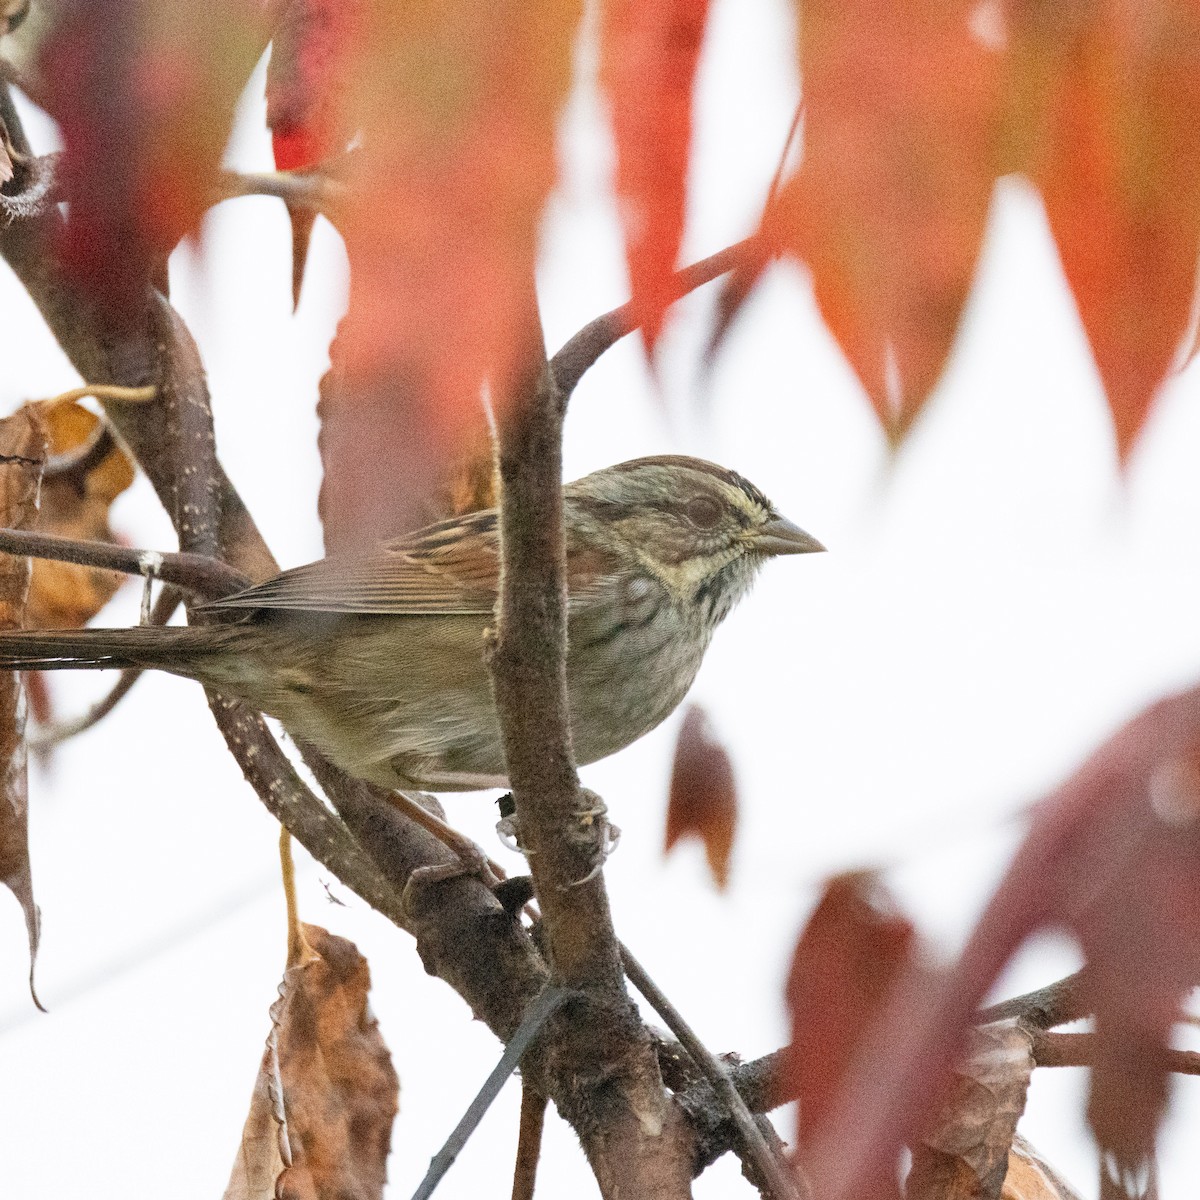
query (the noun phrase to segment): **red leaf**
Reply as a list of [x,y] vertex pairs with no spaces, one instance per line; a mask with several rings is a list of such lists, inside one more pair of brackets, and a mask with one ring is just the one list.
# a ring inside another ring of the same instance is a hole
[[349,311],[338,336],[343,401],[328,409],[321,436],[326,472],[322,514],[342,529],[356,529],[358,541],[407,528],[442,481],[459,447],[478,436],[481,394],[485,381],[495,403],[508,396],[531,330],[521,325],[530,309],[541,210],[555,178],[554,142],[558,112],[569,83],[578,0],[531,6],[514,0],[480,7],[465,0],[399,6],[377,0],[365,5],[351,98],[364,136],[343,226],[351,272]]
[[267,123],[272,132],[275,163],[279,170],[296,170],[314,166],[347,147],[354,129],[346,125],[347,112],[343,96],[348,56],[358,32],[359,0],[291,0],[275,29],[267,78]]
[[886,1000],[902,977],[913,969],[916,946],[912,924],[895,909],[888,894],[868,875],[845,875],[832,880],[804,930],[795,951],[787,985],[787,1002],[792,1022],[792,1036],[781,1071],[781,1084],[788,1094],[797,1094],[800,1102],[798,1144],[807,1149],[829,1136],[829,1121],[848,1070],[862,1048]]
[[805,109],[805,147],[802,168],[780,195],[779,214],[789,232],[788,248],[810,266],[820,311],[859,375],[887,431],[902,437],[942,372],[971,282],[997,169],[995,143],[1000,106],[1000,54],[984,44],[972,26],[977,0],[815,0],[800,11],[800,63]]
[[710,0],[611,0],[604,6],[601,33],[601,80],[610,104],[617,155],[616,186],[621,202],[634,314],[649,350],[653,352],[666,310],[676,297],[672,281],[683,233],[694,83]]
[[831,1108],[830,1128],[837,1131],[812,1153],[828,1200],[867,1197],[894,1168],[899,1150],[921,1132],[980,1000],[1015,949],[1031,934],[1048,926],[1076,933],[1087,954],[1088,994],[1094,1008],[1098,1046],[1088,1115],[1098,1140],[1120,1173],[1136,1176],[1147,1169],[1165,1094],[1164,1048],[1186,992],[1200,981],[1200,687],[1155,705],[1121,730],[1039,806],[1028,835],[954,969],[919,1008],[891,997],[878,1023],[891,1034],[884,1052],[858,1056]]
[[266,42],[263,7],[257,0],[213,0],[205,5],[157,4],[147,0],[76,0],[66,6],[40,50],[38,98],[59,123],[65,147],[61,182],[70,208],[62,251],[67,267],[112,318],[131,318],[140,311],[151,267],[196,225],[212,198],[215,178],[231,124],[234,106]]
[[1126,458],[1188,329],[1200,247],[1200,123],[1193,119],[1200,106],[1200,10],[1189,0],[1148,0],[1135,6],[1113,0],[1082,7],[1023,0],[1013,6],[1017,78],[1025,83],[1018,131],[1028,140],[1029,168],[1044,197],[1047,213],[1112,409],[1120,455]]
[[668,853],[678,841],[689,836],[698,837],[704,845],[710,869],[719,888],[724,889],[727,883],[737,817],[737,796],[732,767],[727,751],[713,736],[706,714],[698,705],[691,705],[686,712],[677,743],[669,789],[664,852]]

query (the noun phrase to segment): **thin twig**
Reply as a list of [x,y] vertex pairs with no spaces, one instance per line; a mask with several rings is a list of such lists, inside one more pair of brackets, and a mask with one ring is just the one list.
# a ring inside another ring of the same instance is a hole
[[309,170],[304,172],[285,171],[267,172],[243,172],[225,171],[220,174],[215,197],[215,202],[244,196],[257,195],[279,198],[291,207],[310,209],[324,213],[344,201],[348,190],[346,184],[318,171]]
[[92,398],[103,401],[114,401],[122,403],[139,404],[151,403],[158,398],[158,387],[154,385],[132,387],[110,384],[87,384],[57,394],[47,399],[46,403],[57,404],[73,403],[86,398]]
[[1085,972],[1082,970],[1044,987],[985,1008],[977,1014],[976,1023],[980,1025],[996,1021],[1018,1018],[1030,1030],[1048,1029],[1090,1016],[1090,1008],[1082,996]]
[[770,210],[777,199],[782,185],[784,173],[803,118],[805,105],[802,98],[798,103],[788,130],[778,162],[769,186],[763,210]]
[[[550,365],[564,405],[586,371],[614,344],[638,328],[633,303],[627,303],[596,318],[573,335],[550,360]],[[674,298],[678,299],[733,269],[752,252],[758,241],[752,236],[730,246],[676,273]]]
[[507,1080],[520,1063],[521,1058],[550,1018],[565,1002],[578,994],[571,989],[549,985],[527,1009],[521,1024],[508,1043],[499,1061],[443,1146],[433,1158],[425,1177],[413,1195],[413,1200],[428,1200],[458,1155]]
[[79,541],[49,534],[0,528],[0,553],[41,558],[110,570],[130,575],[144,576],[150,568],[158,579],[193,594],[212,599],[223,597],[248,586],[249,578],[240,571],[216,559],[190,553],[144,551],[96,541]]
[[[143,673],[143,668],[127,668],[122,670],[115,684],[104,697],[76,718],[45,725],[28,736],[29,747],[36,752],[45,754],[68,739],[91,728],[111,712],[130,690]],[[183,599],[179,589],[169,586],[162,589],[151,613],[149,623],[155,625],[166,625]]]
[[518,1142],[512,1190],[512,1200],[533,1200],[547,1106],[547,1098],[523,1082],[522,1089]]
[[746,1153],[771,1195],[781,1200],[807,1193],[808,1189],[787,1173],[768,1145],[752,1114],[748,1110],[731,1077],[728,1068],[707,1049],[682,1016],[628,949],[622,945],[622,961],[629,979],[660,1016],[703,1073],[719,1097],[742,1138]]
[[[1068,1033],[1039,1030],[1034,1032],[1032,1049],[1036,1065],[1040,1067],[1085,1067],[1095,1064],[1098,1036],[1091,1032]],[[1164,1070],[1181,1075],[1200,1075],[1200,1053],[1164,1047],[1158,1053],[1158,1063]]]

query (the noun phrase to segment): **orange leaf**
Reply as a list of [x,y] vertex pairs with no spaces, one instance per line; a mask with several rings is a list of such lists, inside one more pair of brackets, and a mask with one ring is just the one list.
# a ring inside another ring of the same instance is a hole
[[383,1193],[392,1126],[397,1109],[398,1079],[367,1002],[370,980],[367,965],[352,943],[308,924],[303,931],[317,958],[286,970],[278,999],[271,1007],[272,1028],[224,1200],[274,1200],[276,1196],[381,1198]]
[[856,370],[889,434],[899,438],[910,425],[942,372],[971,283],[997,169],[995,141],[1000,110],[1000,55],[975,33],[976,0],[817,0],[799,6],[801,74],[805,108],[803,164],[780,195],[779,214],[791,252],[808,263],[821,312]]
[[604,6],[601,33],[601,80],[610,104],[617,155],[616,188],[621,204],[635,320],[651,353],[661,330],[665,311],[677,296],[672,278],[681,243],[684,224],[687,172],[692,130],[693,89],[710,0],[611,0]]
[[[134,468],[120,445],[107,441],[108,450],[97,455],[86,454],[64,469],[47,471],[42,485],[40,509],[35,527],[40,531],[80,540],[115,541],[108,519],[110,504],[134,481]],[[40,559],[34,561],[27,622],[32,628],[67,628],[83,626],[102,608],[127,578],[120,573]],[[100,419],[79,404],[51,402],[37,405],[47,430],[52,464],[95,442],[101,427]]]
[[59,123],[65,147],[60,176],[69,210],[62,250],[67,267],[113,319],[132,320],[140,311],[150,270],[198,221],[209,204],[236,103],[266,43],[265,10],[259,0],[212,0],[205,4],[163,4],[148,0],[78,0],[65,8],[39,51],[37,98]]
[[1041,1157],[1025,1139],[1018,1134],[1009,1153],[1008,1169],[1000,1195],[1000,1200],[1080,1200],[1076,1194]]
[[1200,108],[1200,10],[1189,0],[1150,0],[1136,6],[1109,0],[1081,8],[1029,0],[1014,3],[1013,35],[1018,107],[1017,134],[1029,159],[1028,167],[1038,187],[1112,408],[1119,453],[1125,459],[1187,333],[1200,251],[1200,124],[1193,117]]
[[[34,899],[28,841],[28,803],[24,707],[19,676],[12,672],[0,672],[0,881],[12,891],[24,911],[30,951],[30,988],[34,1003],[41,1007],[32,984],[40,930],[40,914]],[[36,517],[39,483],[46,452],[46,433],[39,414],[29,405],[0,422],[0,525],[30,529]],[[5,555],[0,556],[0,629],[21,628],[29,586],[31,565],[27,558]]]
[[532,332],[521,324],[530,310],[538,229],[543,205],[555,178],[554,140],[558,113],[569,83],[579,0],[558,0],[534,7],[514,0],[483,6],[460,0],[395,5],[382,0],[366,0],[349,99],[364,141],[350,180],[352,193],[341,221],[351,270],[349,311],[338,334],[338,383],[324,395],[322,449],[326,472],[321,501],[326,526],[351,532],[357,546],[411,527],[463,444],[474,440],[481,423],[480,396],[485,382],[495,402],[507,396]]
[[711,872],[718,887],[724,889],[727,884],[737,817],[737,797],[732,767],[727,751],[713,736],[706,714],[698,705],[691,705],[686,712],[677,743],[670,782],[664,854],[684,837],[697,836],[703,843]]

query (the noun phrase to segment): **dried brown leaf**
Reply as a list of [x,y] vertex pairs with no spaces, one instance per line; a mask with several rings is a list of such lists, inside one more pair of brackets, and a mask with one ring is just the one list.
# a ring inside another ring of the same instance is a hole
[[[40,929],[40,915],[34,899],[28,841],[27,751],[24,734],[25,710],[19,675],[4,671],[0,675],[0,880],[14,893],[24,912],[30,949],[30,988],[35,1004],[41,1007],[34,989],[34,972]],[[40,476],[45,461],[46,433],[38,412],[28,405],[0,422],[0,525],[29,529],[36,519]],[[0,557],[0,628],[10,629],[22,627],[30,579],[29,559],[6,555]]]
[[1045,1162],[1037,1151],[1018,1133],[1009,1152],[1008,1169],[1000,1195],[1000,1200],[1080,1200],[1073,1189]]
[[966,1057],[955,1072],[954,1086],[936,1125],[913,1148],[913,1164],[906,1183],[907,1200],[1000,1200],[1017,1123],[1025,1108],[1027,1090],[1034,1064],[1031,1035],[1015,1019],[987,1025],[970,1032]]
[[[117,541],[109,525],[109,510],[114,499],[132,484],[135,470],[123,449],[112,441],[106,454],[85,456],[76,468],[48,474],[43,483],[41,509],[35,527],[40,531],[80,540]],[[71,628],[85,625],[127,579],[120,573],[40,559],[34,562],[27,623],[33,628]],[[60,460],[94,444],[102,429],[100,418],[78,404],[49,402],[39,406],[47,428],[51,461]]]
[[727,884],[737,821],[737,794],[731,761],[725,748],[714,736],[706,714],[700,706],[692,704],[687,709],[677,742],[669,788],[664,853],[668,853],[677,842],[686,837],[698,837],[704,846],[710,870],[718,887],[724,889]]
[[303,931],[317,958],[286,970],[278,999],[271,1007],[272,1026],[225,1200],[380,1200],[386,1180],[386,1163],[397,1106],[398,1079],[367,1002],[370,980],[367,964],[352,943],[308,924]]

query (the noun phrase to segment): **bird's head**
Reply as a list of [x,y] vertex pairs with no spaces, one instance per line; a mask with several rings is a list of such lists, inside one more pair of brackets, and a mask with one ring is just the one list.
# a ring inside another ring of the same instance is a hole
[[593,473],[567,486],[564,497],[576,524],[590,546],[611,548],[627,561],[635,560],[643,571],[658,580],[677,603],[701,603],[715,624],[747,589],[760,565],[770,556],[823,551],[824,547],[813,537],[779,514],[763,492],[737,473],[708,461],[682,456],[655,456],[628,461]]

